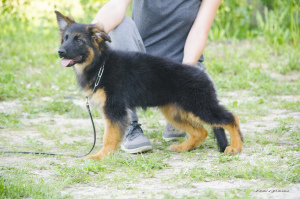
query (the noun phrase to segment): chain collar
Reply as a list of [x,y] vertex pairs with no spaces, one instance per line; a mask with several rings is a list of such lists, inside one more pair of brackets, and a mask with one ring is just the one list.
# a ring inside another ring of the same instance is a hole
[[96,81],[95,82],[93,90],[90,95],[86,96],[86,103],[88,106],[89,102],[88,101],[91,95],[95,93],[96,88],[99,84],[103,73],[104,72],[105,60],[99,70]]
[[104,62],[100,68],[98,74],[97,79],[96,79],[92,93],[93,94],[94,93],[97,86],[98,86],[102,76],[104,70],[105,60]]

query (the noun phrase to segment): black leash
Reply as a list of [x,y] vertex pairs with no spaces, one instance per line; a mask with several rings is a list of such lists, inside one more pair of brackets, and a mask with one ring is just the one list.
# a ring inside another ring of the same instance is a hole
[[105,61],[104,62],[100,68],[95,83],[92,93],[88,96],[86,98],[86,107],[89,113],[89,114],[93,128],[94,136],[94,140],[93,145],[90,150],[90,151],[83,155],[79,155],[61,154],[54,153],[40,152],[35,152],[17,151],[0,151],[0,153],[12,153],[17,154],[15,153],[28,154],[45,155],[55,156],[59,155],[60,156],[68,156],[75,157],[79,158],[84,157],[89,154],[91,153],[95,146],[96,142],[96,132],[94,123],[92,115],[90,109],[89,102],[89,98],[95,91],[95,90],[99,83],[103,73],[104,69]]
[[91,153],[95,146],[96,142],[96,132],[94,123],[93,118],[91,113],[89,104],[87,99],[86,103],[86,107],[89,113],[90,118],[92,123],[94,135],[94,140],[93,145],[88,153],[87,153],[83,155],[78,155],[62,154],[53,153],[41,152],[34,152],[18,151],[0,151],[0,153],[10,153],[17,154],[15,153],[28,154],[45,155],[55,156],[59,155],[60,156],[68,156],[80,158],[85,156]]

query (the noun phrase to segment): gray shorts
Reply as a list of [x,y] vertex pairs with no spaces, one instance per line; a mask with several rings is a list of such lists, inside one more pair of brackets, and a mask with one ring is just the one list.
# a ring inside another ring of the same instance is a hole
[[[108,44],[111,48],[116,50],[131,51],[135,51],[139,52],[146,53],[146,50],[142,39],[136,26],[134,22],[131,18],[127,17],[125,17],[121,23],[120,25],[119,25],[113,30],[108,34],[111,38],[112,42]],[[194,66],[205,72],[209,78],[213,83],[216,93],[217,95],[217,91],[215,83],[214,83],[212,78],[206,71],[206,69],[203,63],[204,62],[196,62],[198,63]],[[138,119],[135,108],[134,108],[131,115],[132,117],[131,121],[138,121]]]

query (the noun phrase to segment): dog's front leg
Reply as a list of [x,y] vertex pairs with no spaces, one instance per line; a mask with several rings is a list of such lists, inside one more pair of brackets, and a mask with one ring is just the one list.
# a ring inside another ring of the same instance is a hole
[[117,123],[113,123],[110,119],[106,119],[105,126],[105,130],[103,140],[103,148],[99,151],[93,155],[90,155],[85,158],[85,160],[90,159],[99,160],[104,157],[115,152],[117,150],[122,138],[122,127]]

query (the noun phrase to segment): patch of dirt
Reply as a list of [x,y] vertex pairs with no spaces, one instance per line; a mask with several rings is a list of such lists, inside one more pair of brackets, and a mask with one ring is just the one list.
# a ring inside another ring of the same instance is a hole
[[19,100],[15,100],[13,101],[0,101],[0,113],[12,113],[16,111],[21,105]]
[[295,73],[293,74],[285,74],[285,75],[278,73],[274,72],[270,72],[270,76],[275,79],[281,81],[298,81],[300,78],[300,74]]
[[[101,185],[97,183],[81,184],[72,185],[62,191],[62,194],[69,194],[76,198],[162,198],[167,194],[178,197],[204,195],[209,188],[215,193],[220,193],[229,192],[232,190],[240,190],[253,189],[250,196],[261,198],[299,198],[300,192],[300,184],[292,184],[286,187],[267,189],[260,189],[256,188],[266,186],[266,182],[259,179],[252,180],[236,179],[220,181],[220,180],[196,182],[190,183],[190,179],[175,182],[170,180],[170,176],[179,175],[183,172],[188,171],[198,166],[205,167],[213,167],[213,161],[219,157],[217,151],[210,151],[207,156],[208,158],[200,162],[197,158],[190,158],[187,160],[182,160],[181,154],[171,154],[166,163],[171,166],[162,170],[156,171],[153,177],[146,177],[139,180],[139,182],[131,181],[115,185],[111,184]],[[39,137],[39,141],[52,146],[53,142],[43,138],[39,134],[32,126],[38,125],[44,123],[51,124],[52,127],[66,133],[70,132],[70,126],[73,129],[91,129],[90,119],[70,119],[63,116],[50,116],[41,114],[38,118],[30,119],[22,119],[22,123],[28,124],[25,128],[17,131],[5,131],[0,132],[0,138],[5,138],[6,141],[16,144],[22,145],[27,136],[34,137]],[[31,172],[35,173],[39,178],[49,178],[53,177],[53,170],[51,170],[51,162],[68,166],[76,164],[75,158],[70,158],[66,157],[62,159],[51,157],[29,156],[6,154],[1,156],[0,167],[18,167],[24,163],[36,165],[37,167],[48,165],[42,169],[33,169]],[[300,119],[300,113],[295,111],[270,109],[267,116],[261,117],[258,119],[249,120],[245,123],[241,123],[242,132],[245,134],[263,133],[267,130],[273,129],[279,125],[278,118],[282,118],[293,117],[298,120]],[[241,98],[240,96],[248,96],[247,90],[242,92],[228,92],[221,103],[226,103],[230,99],[249,100],[256,99],[256,97],[250,97]],[[7,112],[19,106],[19,101],[14,101],[10,102],[0,102],[0,112]],[[240,155],[240,159],[245,160],[257,158],[248,154],[253,149],[245,147]],[[62,135],[61,142],[70,143],[74,141],[79,141],[85,136],[70,137]],[[294,101],[299,100],[300,96],[296,95],[294,96],[275,96],[288,101]],[[100,119],[95,119],[96,126],[103,126],[104,121]],[[260,149],[263,153],[267,153],[268,148],[263,147]],[[274,157],[274,164],[278,161],[277,157]],[[289,192],[278,192],[286,189]],[[103,143],[98,141],[97,147]],[[294,157],[300,157],[298,152]],[[5,172],[5,169],[0,171],[0,174]],[[99,130],[97,135],[99,138]],[[83,104],[79,101],[78,104]]]

